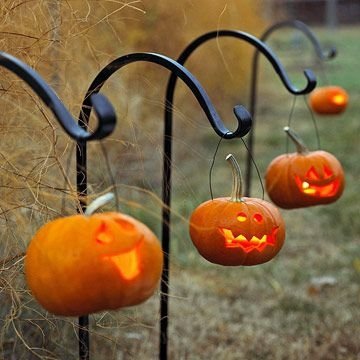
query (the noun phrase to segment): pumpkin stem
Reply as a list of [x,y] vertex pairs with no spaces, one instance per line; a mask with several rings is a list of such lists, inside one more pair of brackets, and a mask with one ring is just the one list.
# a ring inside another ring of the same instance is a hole
[[88,205],[85,212],[85,215],[88,216],[92,215],[93,213],[101,207],[105,205],[109,202],[114,199],[114,194],[112,193],[107,193],[97,198]]
[[235,202],[240,202],[243,200],[241,199],[242,193],[242,180],[241,171],[238,163],[235,158],[232,154],[228,154],[226,158],[226,161],[228,161],[231,167],[232,171],[233,178],[232,189],[230,200],[230,201]]
[[296,132],[289,127],[287,126],[283,128],[285,129],[284,130],[293,142],[295,145],[298,153],[300,154],[304,154],[309,152],[308,148],[306,146],[303,141],[299,136],[299,135],[295,133]]

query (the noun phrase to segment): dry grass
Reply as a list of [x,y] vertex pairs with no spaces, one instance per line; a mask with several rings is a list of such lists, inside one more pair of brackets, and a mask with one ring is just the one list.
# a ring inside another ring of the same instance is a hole
[[[347,174],[347,189],[342,199],[330,206],[284,212],[288,233],[286,246],[275,260],[262,266],[247,268],[228,268],[212,265],[201,259],[192,246],[187,230],[187,219],[193,208],[209,197],[208,171],[218,140],[187,90],[180,83],[175,110],[173,215],[169,353],[171,359],[291,359],[355,360],[360,358],[359,301],[360,261],[357,180],[359,176],[356,135],[360,130],[355,119],[360,107],[355,101],[339,120],[327,118],[318,121],[324,148],[335,153],[343,163]],[[27,244],[36,229],[51,218],[76,211],[74,145],[59,129],[49,112],[23,83],[8,72],[1,70],[0,102],[2,107],[0,161],[1,212],[0,279],[0,359],[77,359],[77,319],[57,318],[44,312],[29,295],[23,276],[23,259]],[[219,27],[237,27],[258,34],[257,26],[241,14],[240,26],[232,8],[236,2],[206,4],[207,17],[197,18],[205,3],[177,2],[173,7],[162,1],[156,6],[147,2],[85,1],[63,1],[61,22],[48,16],[56,12],[56,1],[11,1],[5,0],[0,6],[1,49],[18,56],[36,68],[57,91],[72,113],[77,114],[86,88],[99,69],[116,56],[132,51],[146,50],[164,52],[176,57],[185,43],[201,32]],[[114,79],[103,90],[117,106],[119,125],[116,133],[104,142],[122,209],[146,222],[158,233],[160,225],[161,140],[163,96],[166,72],[136,64],[123,77]],[[158,293],[147,302],[134,308],[91,316],[91,350],[93,359],[156,359],[158,352],[159,297]],[[237,90],[244,77],[232,61],[240,56],[230,50],[231,44],[215,43],[200,51],[189,64],[211,95],[229,127],[233,126],[232,107],[237,103],[246,103],[247,85],[237,99]],[[284,139],[280,129],[287,121],[292,101],[268,67],[262,66],[264,71],[259,99],[259,125],[256,129],[256,160],[261,170],[283,149]],[[353,99],[360,95],[355,75],[356,29],[343,29],[328,39],[326,33],[319,31],[323,40],[338,41],[339,59],[326,66],[332,80],[348,88]],[[89,144],[89,190],[92,195],[114,186],[99,144]],[[231,150],[242,163],[245,151],[239,139],[221,143],[213,174],[215,196],[225,195],[231,174],[222,159]],[[281,51],[293,46],[288,41],[292,34],[285,34],[274,41],[294,77],[304,62],[314,65],[312,56],[307,59]],[[315,143],[309,114],[299,100],[293,120],[311,147]],[[183,30],[176,33],[176,42],[165,41],[164,36],[174,24]],[[314,280],[329,276],[335,283],[318,285]],[[254,194],[262,196],[258,180],[254,177]],[[209,69],[202,64],[210,55],[216,54]],[[311,52],[304,44],[300,43],[300,54]],[[215,72],[211,67],[225,69],[223,73]],[[150,27],[152,35],[143,40]]]

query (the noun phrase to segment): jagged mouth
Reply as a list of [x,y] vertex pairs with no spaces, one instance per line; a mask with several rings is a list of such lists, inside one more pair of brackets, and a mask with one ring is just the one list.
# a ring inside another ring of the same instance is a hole
[[240,248],[247,253],[251,252],[251,251],[255,250],[259,252],[263,251],[267,246],[274,246],[276,242],[276,235],[278,231],[279,227],[274,227],[270,234],[266,234],[261,237],[253,236],[249,239],[245,236],[241,234],[235,236],[232,231],[232,230],[224,228],[220,228],[219,231],[223,234],[225,241],[225,248]]
[[319,185],[311,184],[308,182],[300,179],[300,177],[296,176],[295,179],[298,187],[301,192],[307,195],[321,197],[329,197],[334,196],[337,192],[339,188],[340,184],[340,180],[333,180],[331,183],[323,185]]

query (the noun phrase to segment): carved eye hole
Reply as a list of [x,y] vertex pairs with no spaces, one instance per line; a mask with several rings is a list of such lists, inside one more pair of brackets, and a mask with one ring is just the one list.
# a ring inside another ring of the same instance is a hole
[[109,230],[105,222],[102,222],[97,232],[96,238],[96,242],[100,244],[107,244],[113,241],[113,236]]
[[237,220],[240,222],[245,222],[247,219],[247,215],[245,213],[241,212],[242,213],[238,213],[237,216]]
[[257,214],[254,214],[253,218],[255,222],[260,223],[263,221],[263,216],[259,213],[255,213]]
[[306,175],[306,178],[310,180],[319,180],[319,176],[316,171],[314,167],[312,166],[309,170]]
[[123,230],[129,232],[133,232],[135,230],[135,226],[130,222],[125,219],[115,219],[115,221],[122,229]]
[[331,177],[333,174],[332,170],[328,167],[326,166],[324,166],[324,173],[327,178]]

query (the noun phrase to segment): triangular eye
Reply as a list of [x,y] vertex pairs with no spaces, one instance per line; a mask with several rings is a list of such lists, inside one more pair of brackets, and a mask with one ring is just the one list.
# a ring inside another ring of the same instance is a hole
[[308,171],[306,174],[306,178],[309,180],[319,180],[319,176],[314,167],[313,165]]
[[324,165],[323,169],[324,171],[325,178],[331,178],[329,177],[333,176],[333,172],[330,168],[325,165]]
[[95,237],[97,243],[102,244],[107,244],[113,241],[113,236],[109,230],[105,222],[101,222],[99,228]]
[[119,225],[122,230],[126,232],[135,232],[136,230],[134,224],[133,224],[125,219],[118,218],[114,218],[115,222]]

